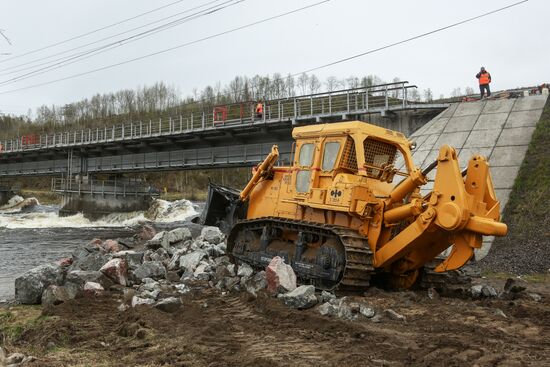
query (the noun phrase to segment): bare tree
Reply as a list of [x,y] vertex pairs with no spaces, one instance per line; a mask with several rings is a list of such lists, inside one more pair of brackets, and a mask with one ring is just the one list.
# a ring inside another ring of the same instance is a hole
[[424,101],[429,102],[433,101],[433,93],[430,88],[423,90]]
[[334,76],[328,76],[325,82],[326,88],[328,92],[331,92],[340,88],[341,84],[341,82]]
[[304,73],[299,76],[297,81],[299,90],[302,95],[308,94],[307,93],[307,92],[309,84],[309,76],[305,73]]
[[309,78],[308,89],[310,94],[312,94],[316,93],[320,90],[321,84],[318,78],[318,77],[313,74]]

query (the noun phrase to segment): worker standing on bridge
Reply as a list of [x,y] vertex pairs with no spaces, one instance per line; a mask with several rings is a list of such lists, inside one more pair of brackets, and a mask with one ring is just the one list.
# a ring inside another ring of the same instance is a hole
[[262,101],[260,100],[256,105],[255,113],[256,111],[256,117],[261,119],[263,116],[263,109],[264,109]]
[[491,82],[491,77],[490,73],[486,71],[484,67],[483,68],[482,66],[480,71],[476,76],[476,77],[479,81],[479,83],[481,99],[483,99],[485,94],[485,90],[487,92],[487,96],[488,98],[491,94],[489,85]]

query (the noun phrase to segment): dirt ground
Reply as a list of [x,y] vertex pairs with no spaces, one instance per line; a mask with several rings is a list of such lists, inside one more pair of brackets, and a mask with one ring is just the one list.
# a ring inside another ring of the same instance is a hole
[[[347,321],[320,315],[315,308],[302,311],[289,309],[276,299],[263,294],[254,300],[245,293],[223,295],[213,290],[198,290],[184,296],[184,305],[177,313],[169,314],[143,305],[123,312],[116,311],[121,296],[109,293],[94,300],[79,298],[43,311],[40,307],[16,307],[0,309],[0,322],[27,318],[25,323],[14,333],[13,323],[4,322],[4,348],[10,353],[18,351],[38,357],[32,366],[332,366],[550,366],[550,280],[528,284],[528,290],[543,295],[541,303],[530,299],[511,300],[493,299],[477,300],[443,297],[429,298],[427,292],[388,292],[372,289],[364,295],[379,313],[389,307],[407,317],[405,322],[384,317],[377,323],[365,318],[358,321]],[[497,289],[502,289],[503,281],[491,280]],[[6,338],[8,331],[13,332],[12,338]]]

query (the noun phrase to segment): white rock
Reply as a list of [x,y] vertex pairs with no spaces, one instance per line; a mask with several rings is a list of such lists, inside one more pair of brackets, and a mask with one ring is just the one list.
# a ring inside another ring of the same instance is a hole
[[361,304],[360,307],[360,312],[363,316],[367,318],[371,318],[375,316],[375,312],[374,308],[364,304]]
[[224,240],[224,236],[222,232],[221,232],[219,228],[210,226],[206,226],[202,228],[201,233],[201,238],[210,243],[216,245],[223,241]]
[[135,295],[132,299],[131,303],[132,307],[135,307],[139,305],[151,305],[155,303],[155,300],[153,299],[147,298],[143,298],[136,296]]
[[278,256],[275,256],[267,267],[266,270],[267,288],[269,292],[274,294],[282,292],[292,291],[292,290],[296,289],[296,276],[291,266],[286,264],[282,258]]
[[279,296],[283,303],[288,306],[293,308],[302,309],[306,309],[312,307],[317,304],[317,298],[315,295],[315,287],[312,285],[304,285],[299,287],[298,287],[292,291],[285,294],[280,294]]
[[103,285],[102,287],[99,283],[91,282],[86,282],[83,288],[85,293],[98,295],[99,294],[103,292],[104,290]]
[[384,312],[390,319],[398,321],[406,321],[406,320],[405,316],[402,315],[391,309],[386,309]]
[[200,262],[206,255],[206,253],[201,250],[199,250],[180,257],[179,260],[179,267],[185,271],[191,272],[195,272],[194,271]]
[[239,266],[237,274],[240,277],[244,277],[248,278],[249,277],[253,274],[253,270],[251,266],[245,263]]
[[126,260],[119,258],[115,258],[108,261],[100,270],[101,272],[115,282],[121,285],[126,286],[127,282],[127,274],[128,268]]
[[330,303],[331,302],[326,302],[321,305],[317,308],[318,312],[322,315],[331,316],[336,316],[338,313],[338,308],[337,306]]

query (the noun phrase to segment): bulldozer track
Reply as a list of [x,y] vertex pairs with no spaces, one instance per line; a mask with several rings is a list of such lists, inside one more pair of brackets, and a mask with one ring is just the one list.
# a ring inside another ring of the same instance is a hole
[[[305,231],[323,236],[330,236],[338,238],[345,258],[344,269],[339,281],[331,287],[319,287],[329,290],[351,291],[355,292],[364,290],[370,286],[370,278],[374,274],[375,270],[372,264],[372,252],[369,247],[367,239],[354,230],[342,227],[312,222],[291,220],[273,217],[263,217],[254,219],[241,221],[236,224],[228,237],[230,239],[235,238],[235,233],[246,229],[251,230],[259,230],[268,225],[287,230],[299,232]],[[230,256],[239,258],[242,261],[247,261],[241,256],[234,256],[233,251],[234,243],[228,242],[228,252]]]

